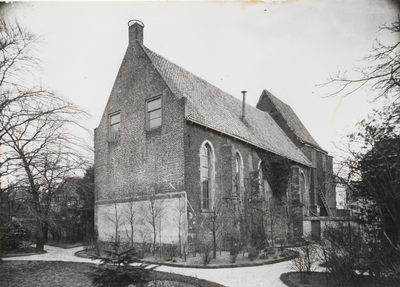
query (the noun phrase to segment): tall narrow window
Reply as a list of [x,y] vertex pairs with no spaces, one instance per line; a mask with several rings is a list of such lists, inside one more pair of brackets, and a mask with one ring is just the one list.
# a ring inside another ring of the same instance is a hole
[[324,172],[327,171],[326,161],[326,157],[323,153],[322,156],[322,169]]
[[210,145],[207,142],[201,149],[200,155],[201,185],[201,193],[202,205],[202,209],[211,209],[212,205],[212,153]]
[[234,186],[234,195],[236,196],[240,196],[240,188],[242,180],[241,161],[240,155],[237,153],[236,152],[235,161],[235,167]]
[[303,173],[300,173],[299,183],[300,191],[299,189],[300,201],[301,203],[305,204],[304,199],[306,198],[304,198],[306,190],[306,185],[305,187],[306,182],[305,181],[305,177]]
[[159,126],[161,126],[162,121],[161,104],[161,97],[154,99],[147,102],[147,128],[150,129],[155,128]]
[[121,117],[120,113],[117,113],[110,116],[110,140],[114,141],[115,140],[119,140],[121,136],[120,125]]

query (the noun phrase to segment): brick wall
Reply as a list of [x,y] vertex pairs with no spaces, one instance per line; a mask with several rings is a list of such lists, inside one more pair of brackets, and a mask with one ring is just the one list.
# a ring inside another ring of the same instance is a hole
[[[97,201],[136,196],[142,196],[147,194],[183,191],[185,186],[184,177],[184,101],[175,97],[162,79],[140,47],[134,41],[128,48],[122,63],[99,126],[95,131],[95,192]],[[146,100],[157,96],[162,96],[162,126],[149,131],[146,127]],[[121,140],[109,141],[109,115],[119,111],[121,115]],[[96,218],[99,219],[96,210]]]
[[[243,169],[243,180],[241,188],[242,191],[247,190],[249,195],[252,182],[250,178],[251,173],[258,169],[258,165],[260,160],[256,149],[250,145],[234,139],[218,132],[203,127],[193,123],[188,123],[185,130],[185,180],[188,199],[194,209],[196,214],[201,214],[200,158],[200,148],[204,141],[208,141],[211,145],[213,149],[215,158],[215,194],[217,197],[230,198],[233,188],[233,181],[235,166],[235,155],[238,151],[242,157]],[[289,203],[291,215],[289,219],[290,231],[291,236],[297,238],[301,237],[303,229],[302,222],[304,214],[307,213],[308,207],[303,207],[299,201],[299,173],[301,172],[305,175],[306,183],[306,189],[309,190],[310,182],[310,168],[299,166],[293,166],[291,176],[288,180],[290,183],[288,190],[290,197]],[[281,230],[286,228],[287,222],[283,219],[286,215],[285,207],[280,206],[272,207],[274,213],[281,213],[280,220],[275,219],[275,237]],[[242,208],[244,208],[244,192],[241,192],[241,200]],[[309,202],[309,197],[307,193],[304,198]],[[268,217],[265,221],[267,225]]]
[[[99,199],[108,198],[117,195],[129,195],[133,193],[151,192],[153,181],[161,185],[162,190],[171,190],[170,182],[176,190],[183,190],[184,186],[183,177],[183,128],[184,124],[183,101],[178,99],[173,95],[144,54],[140,49],[130,49],[125,57],[99,126],[96,130],[95,140],[96,192]],[[150,131],[146,131],[146,100],[160,95],[162,96],[162,126]],[[121,112],[121,139],[113,142],[108,140],[109,115],[117,111]]]
[[215,195],[219,197],[230,197],[233,189],[233,182],[235,163],[235,156],[236,152],[240,153],[242,160],[243,181],[241,183],[241,194],[243,197],[245,185],[248,184],[250,171],[257,169],[259,159],[252,146],[215,131],[203,127],[193,123],[187,123],[185,131],[185,176],[186,190],[188,194],[188,198],[196,212],[201,212],[201,197],[200,174],[200,148],[204,141],[208,141],[213,148],[215,159]]

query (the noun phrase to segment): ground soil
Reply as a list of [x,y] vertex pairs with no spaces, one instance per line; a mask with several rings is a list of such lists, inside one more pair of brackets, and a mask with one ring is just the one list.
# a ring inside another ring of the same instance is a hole
[[[204,267],[211,268],[224,268],[237,267],[254,266],[270,264],[289,260],[297,256],[297,253],[291,250],[285,250],[283,253],[277,249],[274,254],[268,254],[268,256],[262,258],[258,257],[251,260],[250,259],[247,253],[242,253],[238,254],[235,262],[231,264],[231,254],[227,251],[222,251],[217,253],[216,259],[211,259],[210,263],[204,266],[202,255],[198,253],[188,255],[185,259],[178,256],[172,258],[172,260],[166,260],[157,254],[153,255],[150,253],[140,260],[146,263],[181,267],[204,268]],[[86,257],[88,253],[85,251],[81,251],[76,254],[77,256]]]
[[[247,253],[241,253],[237,255],[235,263],[230,263],[231,257],[229,251],[223,251],[217,253],[216,259],[211,259],[210,263],[207,264],[207,267],[216,267],[220,268],[225,267],[257,265],[265,264],[274,263],[279,260],[279,261],[284,260],[288,257],[295,254],[289,251],[285,251],[284,255],[278,251],[274,254],[270,254],[267,258],[261,259],[259,257],[252,260],[251,261]],[[155,255],[147,255],[142,261],[158,264],[171,264],[171,266],[199,267],[204,267],[204,263],[201,254],[197,254],[188,256],[187,257],[185,262],[184,258],[175,257],[171,260],[167,261],[159,256]]]
[[[281,278],[284,283],[291,287],[328,287],[339,286],[334,284],[333,278],[328,277],[328,282],[327,279],[326,273],[320,272],[314,272],[309,275],[305,275],[305,282],[301,283],[300,273],[296,272],[282,274]],[[399,282],[395,282],[389,278],[373,278],[369,276],[362,276],[358,281],[357,286],[354,283],[346,285],[340,284],[340,287],[355,287],[359,286],[366,287],[380,287],[384,286],[387,287],[395,287],[399,286]]]

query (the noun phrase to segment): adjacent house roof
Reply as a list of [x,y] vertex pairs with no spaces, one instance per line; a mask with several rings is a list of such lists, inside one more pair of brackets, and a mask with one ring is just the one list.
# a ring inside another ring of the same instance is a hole
[[246,104],[245,120],[242,120],[242,102],[232,96],[166,59],[142,45],[141,46],[165,82],[176,96],[187,98],[185,115],[187,120],[191,121],[249,143],[255,146],[287,158],[304,165],[311,166],[311,164],[304,154],[300,151],[275,122],[268,113]]
[[271,101],[277,110],[282,116],[286,122],[288,126],[296,136],[301,142],[306,143],[315,147],[321,150],[323,150],[311,135],[301,121],[297,116],[290,106],[280,100],[267,90],[263,90],[262,97],[267,96]]

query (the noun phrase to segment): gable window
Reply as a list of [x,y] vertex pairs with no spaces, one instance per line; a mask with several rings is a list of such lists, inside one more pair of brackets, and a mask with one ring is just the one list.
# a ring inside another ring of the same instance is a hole
[[200,151],[200,165],[201,187],[201,205],[202,209],[208,210],[212,208],[212,182],[213,178],[212,174],[213,170],[213,155],[210,144],[206,142],[202,147]]
[[110,140],[115,141],[115,140],[119,140],[121,136],[120,126],[121,120],[121,116],[119,112],[110,116],[110,123],[109,130]]
[[147,108],[146,106],[147,112],[147,118],[146,116],[147,123],[147,127],[148,129],[152,129],[161,126],[162,121],[161,104],[161,97],[158,97],[158,98],[147,101]]
[[242,173],[241,166],[242,166],[241,162],[241,158],[239,154],[240,153],[236,153],[235,160],[234,186],[234,196],[240,196],[240,188],[242,180]]

